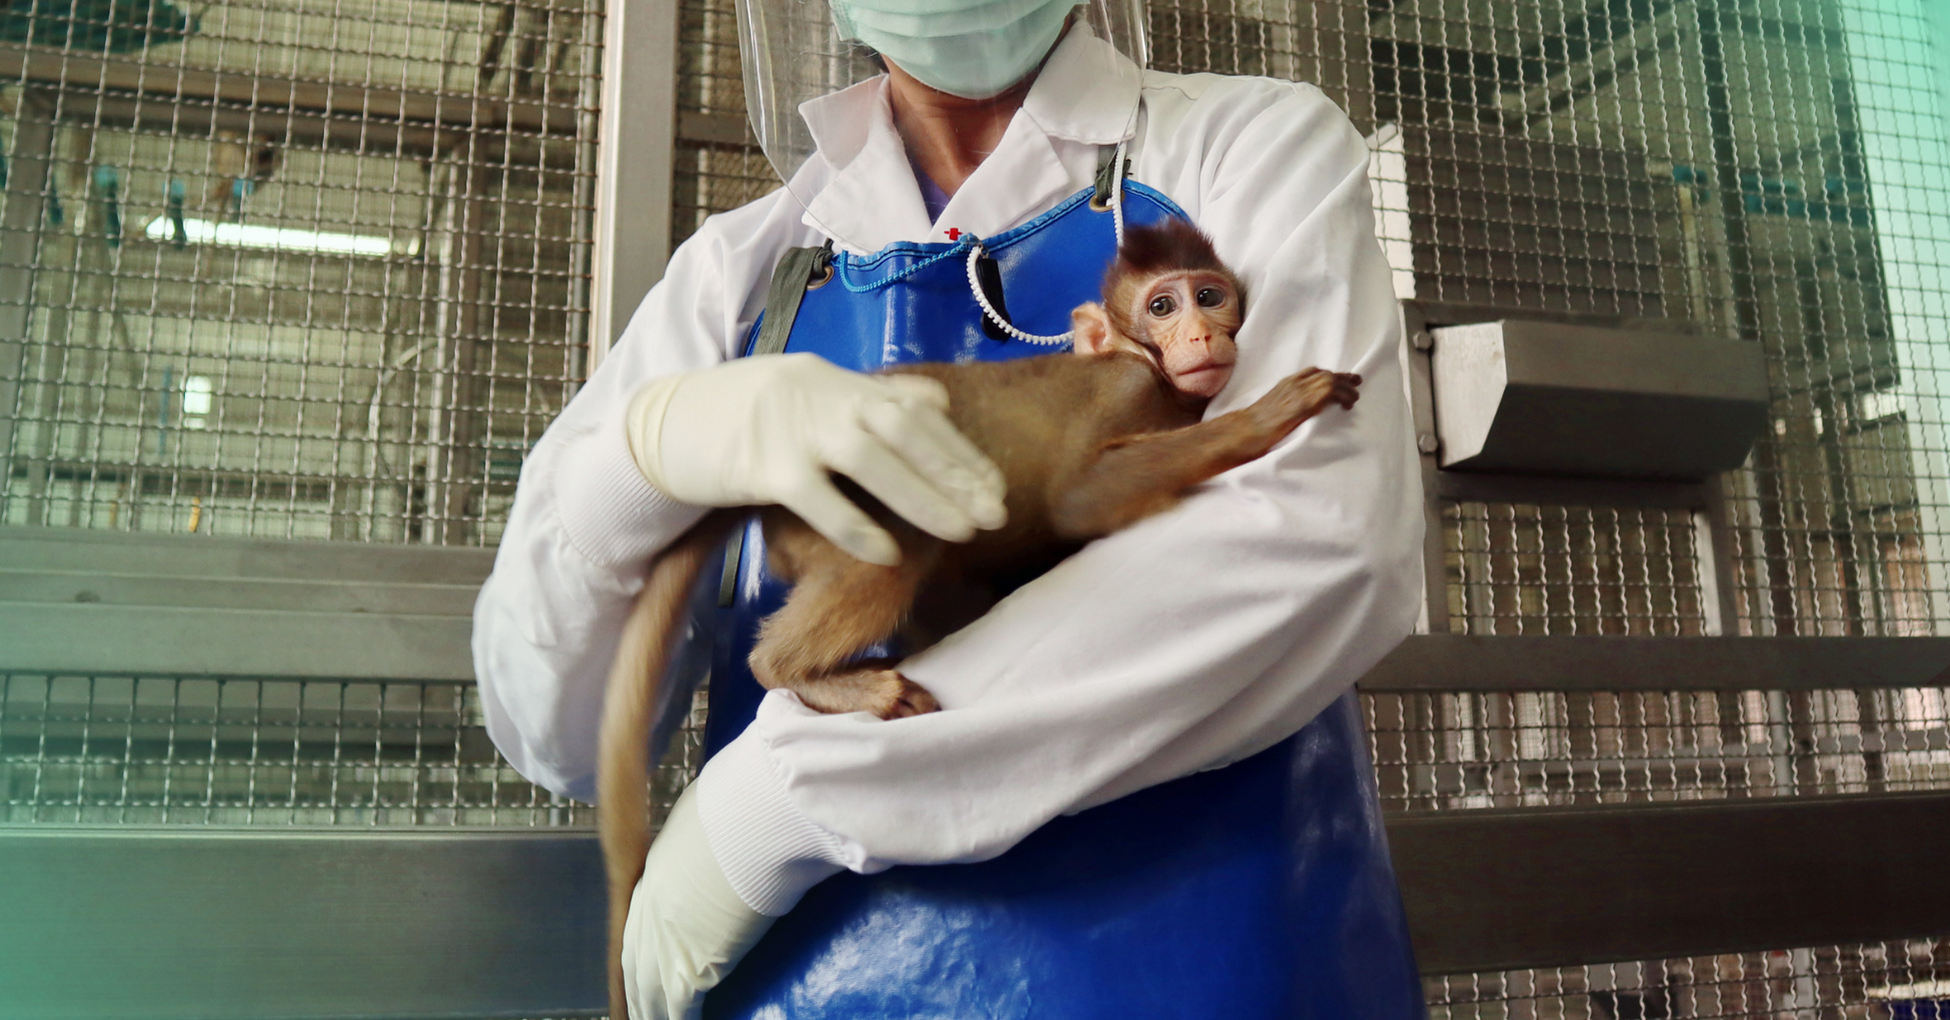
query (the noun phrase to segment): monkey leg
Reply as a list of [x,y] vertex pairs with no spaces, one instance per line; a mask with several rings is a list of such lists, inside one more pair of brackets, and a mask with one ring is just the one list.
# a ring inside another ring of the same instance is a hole
[[1251,406],[1192,426],[1114,440],[1101,449],[1093,460],[1054,480],[1050,497],[1052,526],[1064,539],[1087,540],[1106,535],[1174,505],[1188,489],[1225,471],[1263,456],[1286,435],[1333,403],[1350,409],[1358,399],[1359,376],[1311,368],[1283,380]]
[[866,711],[886,719],[933,712],[939,707],[930,693],[884,665],[848,667],[857,654],[892,635],[910,611],[918,588],[940,559],[941,543],[902,536],[903,560],[893,568],[860,562],[829,544],[796,548],[793,557],[798,579],[784,606],[764,622],[749,661],[755,676],[765,688],[787,688],[818,711],[834,713]]

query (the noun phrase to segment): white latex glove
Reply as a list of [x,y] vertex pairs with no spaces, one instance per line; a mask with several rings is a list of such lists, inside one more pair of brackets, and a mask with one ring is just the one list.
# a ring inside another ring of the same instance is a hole
[[681,795],[648,852],[645,870],[632,896],[623,939],[623,979],[630,1020],[696,1020],[701,1014],[704,993],[717,985],[777,919],[752,910],[731,887],[711,849],[696,808],[693,785]]
[[903,375],[869,376],[843,370],[809,353],[744,358],[708,369],[648,383],[632,399],[626,418],[632,455],[648,481],[675,500],[701,506],[784,505],[841,548],[859,559],[888,566],[900,561],[896,541],[834,487],[828,471],[846,475],[904,519],[947,541],[967,541],[977,528],[994,529],[1005,523],[1003,476],[993,463],[948,422],[946,389],[932,379]]

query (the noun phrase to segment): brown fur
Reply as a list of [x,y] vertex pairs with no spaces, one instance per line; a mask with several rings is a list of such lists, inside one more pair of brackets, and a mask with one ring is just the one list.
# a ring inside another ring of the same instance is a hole
[[[764,687],[786,687],[821,712],[868,711],[887,719],[938,709],[932,694],[903,677],[893,663],[854,661],[861,650],[898,633],[916,651],[977,618],[1008,590],[1044,571],[1083,544],[1173,506],[1192,486],[1262,455],[1300,424],[1333,404],[1352,407],[1360,378],[1311,368],[1284,380],[1248,408],[1201,422],[1206,400],[1175,390],[1152,346],[1102,334],[1104,309],[1088,304],[1076,312],[1080,326],[1095,322],[1098,341],[1088,344],[1079,328],[1079,355],[960,365],[922,364],[891,369],[936,378],[950,393],[950,421],[996,463],[1007,480],[1008,523],[963,543],[948,543],[920,531],[842,479],[849,492],[899,543],[903,560],[894,568],[865,563],[839,550],[791,512],[776,506],[762,510],[769,565],[794,587],[784,606],[764,622],[749,664]],[[609,680],[599,751],[599,818],[610,886],[612,1017],[625,1016],[621,972],[621,932],[650,841],[644,798],[653,710],[690,589],[701,567],[746,510],[715,511],[658,557],[628,619]],[[1130,258],[1154,266],[1149,275],[1190,268],[1209,286],[1217,259],[1202,234],[1186,229],[1126,234],[1143,242]],[[1198,343],[1231,351],[1238,310],[1236,282],[1224,314],[1195,319]],[[1106,284],[1108,303],[1127,307],[1147,293],[1147,280],[1114,271]],[[1202,263],[1188,267],[1168,261],[1181,256]]]

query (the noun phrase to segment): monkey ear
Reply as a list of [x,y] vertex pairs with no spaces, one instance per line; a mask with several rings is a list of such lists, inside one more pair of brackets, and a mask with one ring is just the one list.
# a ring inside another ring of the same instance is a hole
[[1110,322],[1102,305],[1095,303],[1085,303],[1072,311],[1073,342],[1075,353],[1090,355],[1106,353],[1112,350]]

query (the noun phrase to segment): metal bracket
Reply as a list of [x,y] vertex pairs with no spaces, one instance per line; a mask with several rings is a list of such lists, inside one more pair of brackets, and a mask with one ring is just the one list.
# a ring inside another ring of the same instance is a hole
[[[1690,509],[1694,511],[1695,541],[1704,596],[1704,628],[1710,636],[1735,632],[1736,605],[1733,593],[1732,531],[1721,477],[1687,480],[1616,476],[1448,470],[1441,463],[1451,455],[1443,441],[1435,361],[1443,344],[1438,331],[1446,327],[1523,319],[1588,339],[1596,329],[1656,335],[1665,343],[1693,337],[1685,323],[1610,317],[1555,315],[1491,307],[1405,301],[1400,305],[1408,390],[1424,487],[1426,536],[1424,544],[1425,612],[1424,633],[1445,634],[1449,628],[1447,597],[1447,551],[1443,543],[1443,501],[1522,502],[1556,505]],[[1751,399],[1752,379],[1733,387]]]

